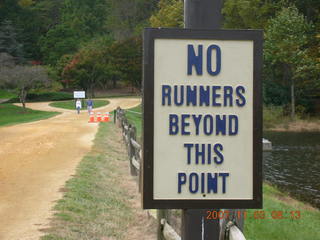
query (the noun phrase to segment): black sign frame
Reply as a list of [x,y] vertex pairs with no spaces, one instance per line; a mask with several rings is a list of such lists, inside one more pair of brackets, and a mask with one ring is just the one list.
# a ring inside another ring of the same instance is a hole
[[[213,209],[228,208],[246,209],[253,208],[262,208],[262,96],[262,86],[261,82],[262,64],[263,34],[262,30],[212,30],[178,29],[164,29],[146,28],[144,32],[143,51],[143,137],[143,160],[141,178],[142,176],[142,205],[144,209],[196,209],[215,208]],[[253,200],[242,199],[232,200],[207,200],[183,199],[179,200],[165,199],[153,199],[153,190],[154,180],[153,176],[154,156],[154,97],[154,45],[155,39],[181,39],[204,40],[252,40],[254,45],[253,60],[253,141]]]

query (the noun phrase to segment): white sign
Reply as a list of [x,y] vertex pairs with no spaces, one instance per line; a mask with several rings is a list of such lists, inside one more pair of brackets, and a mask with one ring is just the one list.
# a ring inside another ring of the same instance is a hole
[[[155,37],[153,43],[153,128],[153,139],[149,141],[145,133],[145,148],[149,147],[150,142],[153,142],[153,149],[152,164],[145,163],[144,168],[152,167],[152,194],[151,202],[176,202],[172,205],[165,203],[161,206],[168,208],[178,208],[177,200],[193,200],[192,205],[197,201],[212,200],[223,202],[220,200],[251,201],[257,201],[257,187],[261,181],[254,172],[258,152],[254,148],[259,130],[254,131],[254,126],[258,126],[259,118],[255,109],[255,88],[254,82],[255,67],[254,63],[255,53],[255,43],[253,39],[222,39],[221,35],[218,39],[200,39],[185,39],[181,37],[170,38],[166,37]],[[144,114],[148,114],[148,103],[145,104]],[[148,157],[149,149],[145,149],[144,158]],[[145,122],[149,120],[147,115]],[[261,144],[255,147],[260,148]]]
[[74,91],[73,94],[74,94],[74,98],[85,98],[85,91]]
[[253,164],[252,150],[253,88],[253,41],[178,40],[156,39],[155,43],[154,84],[154,125],[158,127],[154,128],[154,199],[253,199],[253,190],[252,168]]

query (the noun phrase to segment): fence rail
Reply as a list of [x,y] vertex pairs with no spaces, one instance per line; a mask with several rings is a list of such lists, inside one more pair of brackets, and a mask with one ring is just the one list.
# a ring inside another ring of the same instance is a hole
[[[139,184],[139,191],[141,191],[142,182],[141,181],[142,178],[140,168],[142,161],[142,149],[141,145],[137,142],[137,138],[136,127],[129,122],[126,116],[126,111],[118,107],[115,111],[114,117],[114,121],[116,125],[122,129],[123,139],[125,143],[127,148],[130,168],[130,172],[132,176],[138,176]],[[228,218],[220,219],[220,240],[245,240],[245,237],[240,229],[243,229],[243,218],[239,217],[244,215],[237,213],[244,211],[239,209],[225,210],[229,211]],[[158,210],[157,216],[158,224],[158,240],[181,240],[181,238],[178,234],[170,224],[168,217],[168,210]],[[126,110],[130,112],[137,114],[142,114],[140,113]]]

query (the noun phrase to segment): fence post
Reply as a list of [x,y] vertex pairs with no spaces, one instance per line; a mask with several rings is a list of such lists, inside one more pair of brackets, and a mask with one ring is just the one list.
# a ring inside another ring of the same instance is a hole
[[157,226],[158,224],[157,233],[157,239],[160,240],[166,240],[163,235],[163,225],[161,223],[161,219],[166,219],[167,221],[168,215],[168,210],[164,209],[158,209],[157,212]]
[[135,127],[130,124],[130,126],[128,130],[128,151],[130,152],[129,156],[130,164],[130,172],[132,176],[137,176],[137,171],[135,167],[132,162],[134,156],[135,158],[136,154],[136,150],[131,141],[131,139],[134,139],[135,141]]
[[228,211],[228,217],[220,220],[220,227],[221,231],[220,232],[220,236],[219,240],[223,240],[227,238],[226,233],[227,225],[231,222],[237,226],[241,232],[243,232],[244,224],[244,209],[227,209],[223,211]]

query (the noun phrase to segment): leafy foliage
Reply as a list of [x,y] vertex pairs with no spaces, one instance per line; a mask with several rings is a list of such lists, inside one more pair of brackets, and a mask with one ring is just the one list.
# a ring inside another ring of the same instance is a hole
[[22,62],[23,60],[23,55],[22,44],[18,42],[16,30],[15,30],[11,21],[7,20],[1,23],[0,28],[0,52],[4,52],[14,57],[19,61]]
[[127,40],[119,42],[113,42],[109,39],[97,39],[81,48],[78,52],[65,67],[62,72],[63,80],[74,86],[78,86],[88,91],[90,96],[94,96],[94,87],[98,85],[106,87],[111,81],[114,87],[119,79],[125,79],[125,81],[135,87],[141,87],[141,80],[142,42],[140,38],[131,38]]
[[46,72],[43,67],[37,66],[25,66],[17,65],[13,67],[0,67],[0,82],[2,82],[7,89],[13,89],[17,92],[24,109],[25,107],[27,93],[32,89],[36,89],[45,86],[49,85],[49,79]]
[[[295,102],[295,97],[300,94],[301,95],[306,92],[300,91],[309,84],[305,79],[314,79],[311,80],[313,87],[319,87],[319,79],[317,79],[317,75],[319,72],[319,64],[316,59],[313,58],[309,51],[311,50],[307,48],[309,41],[308,34],[312,29],[313,26],[306,21],[303,15],[300,15],[296,7],[292,6],[293,7],[283,8],[277,15],[277,16],[269,21],[266,31],[265,50],[265,61],[269,64],[269,68],[282,68],[282,83],[291,87],[291,105],[292,103],[291,114],[294,118]],[[295,85],[299,87],[300,92],[294,93]]]
[[252,0],[251,0],[227,0],[224,5],[222,12],[224,16],[224,26],[227,28],[232,28],[247,29],[249,28],[254,29],[258,29],[265,28],[269,19],[274,16],[277,10],[279,9],[280,5],[277,1]]
[[183,5],[182,1],[178,0],[160,0],[158,6],[159,6],[159,10],[158,12],[151,16],[150,21],[152,27],[183,27],[184,24],[183,19]]
[[40,40],[41,47],[41,51],[44,56],[43,60],[49,64],[55,65],[56,63],[63,55],[72,53],[76,51],[78,47],[79,43],[76,32],[71,28],[65,25],[61,24],[51,29],[47,32],[46,36],[43,36]]
[[[130,84],[135,87],[141,87],[141,32],[144,27],[183,27],[183,1],[178,0],[40,0],[1,0],[0,5],[0,23],[10,31],[0,30],[0,48],[0,52],[6,52],[15,57],[34,62],[48,64],[51,76],[62,84],[64,88],[88,89],[93,95],[93,89],[98,87],[104,89],[122,84]],[[279,105],[288,105],[290,101],[290,86],[295,83],[294,94],[296,102],[308,110],[312,98],[320,97],[320,69],[319,65],[320,53],[320,4],[319,0],[292,0],[288,1],[276,0],[226,0],[223,7],[224,21],[224,28],[257,28],[265,30],[264,89],[264,100],[266,104]],[[6,38],[9,45],[3,45]]]

